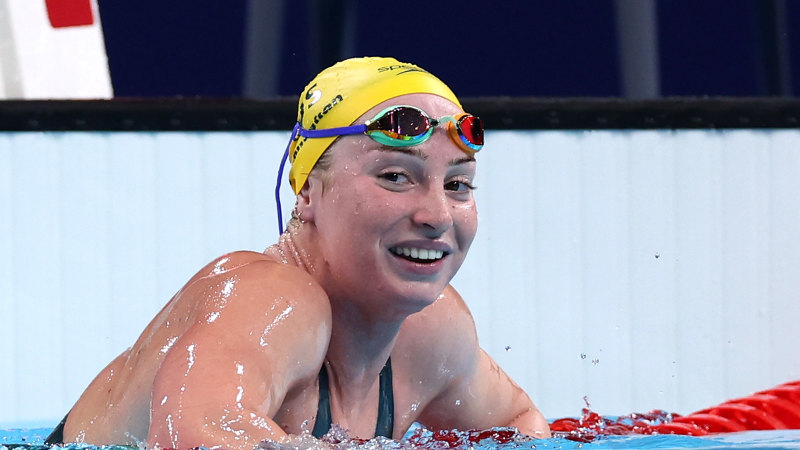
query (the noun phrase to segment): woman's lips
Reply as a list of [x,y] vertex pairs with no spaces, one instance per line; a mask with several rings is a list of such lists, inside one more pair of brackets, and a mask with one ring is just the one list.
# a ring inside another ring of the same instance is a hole
[[441,259],[445,256],[445,252],[442,250],[431,249],[412,247],[394,247],[390,249],[397,256],[416,262],[426,263],[427,262],[434,262]]

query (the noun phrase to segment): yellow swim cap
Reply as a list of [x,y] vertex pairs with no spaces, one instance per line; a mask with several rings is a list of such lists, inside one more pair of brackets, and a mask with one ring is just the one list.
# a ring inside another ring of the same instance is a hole
[[[404,94],[421,93],[436,94],[461,106],[453,92],[439,79],[416,65],[400,62],[393,58],[366,57],[344,60],[322,71],[306,87],[299,99],[297,121],[304,129],[323,129],[352,125],[355,120],[371,108],[384,101]],[[290,144],[289,151],[290,170],[289,181],[295,193],[299,193],[320,156],[335,141],[335,137],[311,138],[300,137]]]

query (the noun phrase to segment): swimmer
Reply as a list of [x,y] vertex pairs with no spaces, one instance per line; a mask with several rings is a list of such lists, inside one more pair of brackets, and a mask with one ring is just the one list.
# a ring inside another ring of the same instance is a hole
[[550,438],[549,426],[527,394],[479,347],[474,321],[464,300],[449,283],[464,260],[478,226],[473,191],[477,152],[483,145],[483,122],[464,112],[448,86],[423,69],[390,58],[352,58],[322,71],[300,94],[297,123],[288,148],[289,180],[297,198],[293,214],[277,242],[262,253],[242,251],[224,255],[205,266],[164,306],[130,349],[114,359],[91,383],[48,441],[132,445],[146,441],[148,447],[251,449],[261,441],[308,433],[321,437],[334,422],[348,431],[350,437],[368,439],[381,434],[398,440],[415,421],[431,429],[481,429],[510,425],[533,437]]

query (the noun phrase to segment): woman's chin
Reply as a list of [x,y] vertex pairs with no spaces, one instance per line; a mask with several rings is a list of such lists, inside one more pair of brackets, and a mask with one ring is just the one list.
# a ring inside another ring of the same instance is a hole
[[413,289],[407,289],[400,293],[399,298],[392,304],[397,305],[403,305],[403,311],[408,314],[412,314],[418,312],[431,305],[441,296],[443,291],[446,286],[439,286],[438,284],[434,286],[427,286],[423,289],[417,286]]

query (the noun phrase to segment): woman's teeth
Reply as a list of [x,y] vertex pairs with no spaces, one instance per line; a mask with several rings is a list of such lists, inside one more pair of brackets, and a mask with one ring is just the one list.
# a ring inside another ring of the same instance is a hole
[[413,259],[426,260],[437,260],[443,257],[444,252],[440,250],[399,247],[396,247],[391,250],[399,256],[409,257]]

